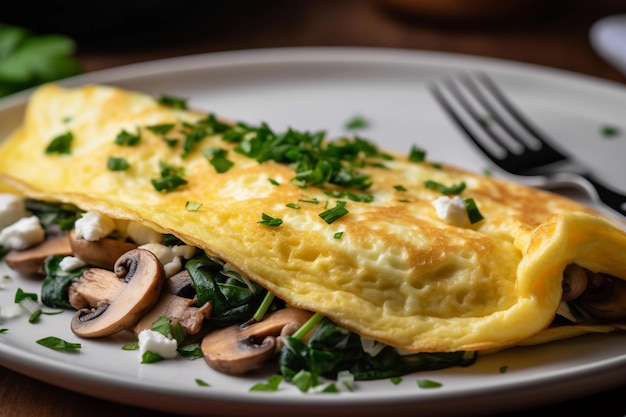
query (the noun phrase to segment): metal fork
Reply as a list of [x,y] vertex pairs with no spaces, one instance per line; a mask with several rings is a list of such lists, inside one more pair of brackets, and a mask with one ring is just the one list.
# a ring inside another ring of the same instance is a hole
[[[484,73],[479,73],[472,76],[466,75],[454,79],[449,78],[430,86],[430,91],[447,114],[470,140],[495,164],[504,171],[519,176],[539,176],[557,183],[565,183],[581,185],[581,181],[586,184],[585,188],[592,196],[623,216],[626,216],[626,195],[613,190],[603,184],[587,169],[574,161],[549,143],[550,139],[528,120],[513,104],[491,78]],[[572,176],[576,176],[577,181],[571,181]]]

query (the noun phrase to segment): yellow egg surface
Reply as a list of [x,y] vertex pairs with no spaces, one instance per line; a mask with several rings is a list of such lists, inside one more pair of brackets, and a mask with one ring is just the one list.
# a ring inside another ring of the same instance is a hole
[[[263,125],[237,136],[234,122],[218,121],[208,112],[171,107],[146,94],[103,85],[88,85],[70,90],[50,83],[33,92],[21,128],[0,146],[0,177],[5,185],[29,197],[69,203],[116,218],[140,222],[164,233],[170,233],[219,257],[291,305],[322,314],[351,331],[408,351],[421,352],[498,349],[534,339],[544,341],[579,334],[580,330],[560,330],[541,337],[554,318],[561,299],[563,270],[570,263],[626,280],[626,232],[584,205],[557,195],[392,152],[359,152],[346,172],[366,179],[355,186],[321,180],[316,184],[304,181],[295,167],[301,149],[293,149],[286,160],[277,160],[284,142],[275,141],[265,159],[249,156],[262,139],[279,135]],[[474,202],[483,218],[475,223],[456,224],[438,216],[433,202],[447,192]],[[72,137],[63,148],[49,148],[55,139]],[[110,160],[127,163],[127,169],[112,168]]]

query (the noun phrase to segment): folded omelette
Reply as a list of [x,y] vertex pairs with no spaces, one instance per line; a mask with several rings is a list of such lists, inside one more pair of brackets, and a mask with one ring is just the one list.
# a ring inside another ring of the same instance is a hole
[[4,187],[30,198],[71,203],[86,211],[97,211],[115,219],[137,221],[162,233],[169,233],[222,259],[290,305],[320,314],[358,334],[410,352],[443,352],[493,349],[559,339],[589,332],[615,330],[625,320],[619,314],[583,325],[551,326],[563,299],[565,267],[577,265],[591,277],[603,277],[618,288],[626,278],[626,234],[622,227],[581,204],[557,195],[429,161],[416,146],[405,155],[380,149],[357,136],[330,141],[321,134],[291,130],[277,134],[267,125],[252,126],[220,119],[210,113],[188,109],[184,102],[103,85],[91,85],[68,89],[50,83],[33,92],[21,127],[0,146],[0,177]]

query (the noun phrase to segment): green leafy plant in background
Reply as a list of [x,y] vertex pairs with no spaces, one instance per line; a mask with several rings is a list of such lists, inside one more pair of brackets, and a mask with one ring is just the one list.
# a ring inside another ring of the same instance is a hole
[[62,35],[37,35],[21,27],[0,23],[0,97],[6,96],[10,94],[48,82],[79,74],[83,71],[74,56],[76,44],[72,39]]

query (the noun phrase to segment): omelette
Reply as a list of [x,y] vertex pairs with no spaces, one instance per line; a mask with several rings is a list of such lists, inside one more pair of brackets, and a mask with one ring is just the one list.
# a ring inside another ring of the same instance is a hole
[[[74,204],[82,210],[101,213],[113,219],[140,223],[160,233],[167,233],[228,263],[233,269],[293,307],[320,314],[356,334],[408,352],[486,351],[565,338],[591,332],[607,332],[622,328],[626,307],[605,294],[608,312],[594,314],[601,282],[621,290],[626,279],[626,235],[622,226],[582,204],[549,192],[538,190],[429,160],[417,145],[405,154],[384,150],[356,135],[330,140],[322,133],[292,131],[277,133],[264,123],[254,126],[218,117],[211,113],[188,108],[184,102],[104,85],[87,85],[71,89],[48,83],[32,93],[21,127],[0,146],[0,180],[4,189],[29,198]],[[584,272],[588,285],[578,297],[586,299],[592,319],[583,324],[552,325],[568,288],[571,268]]]

